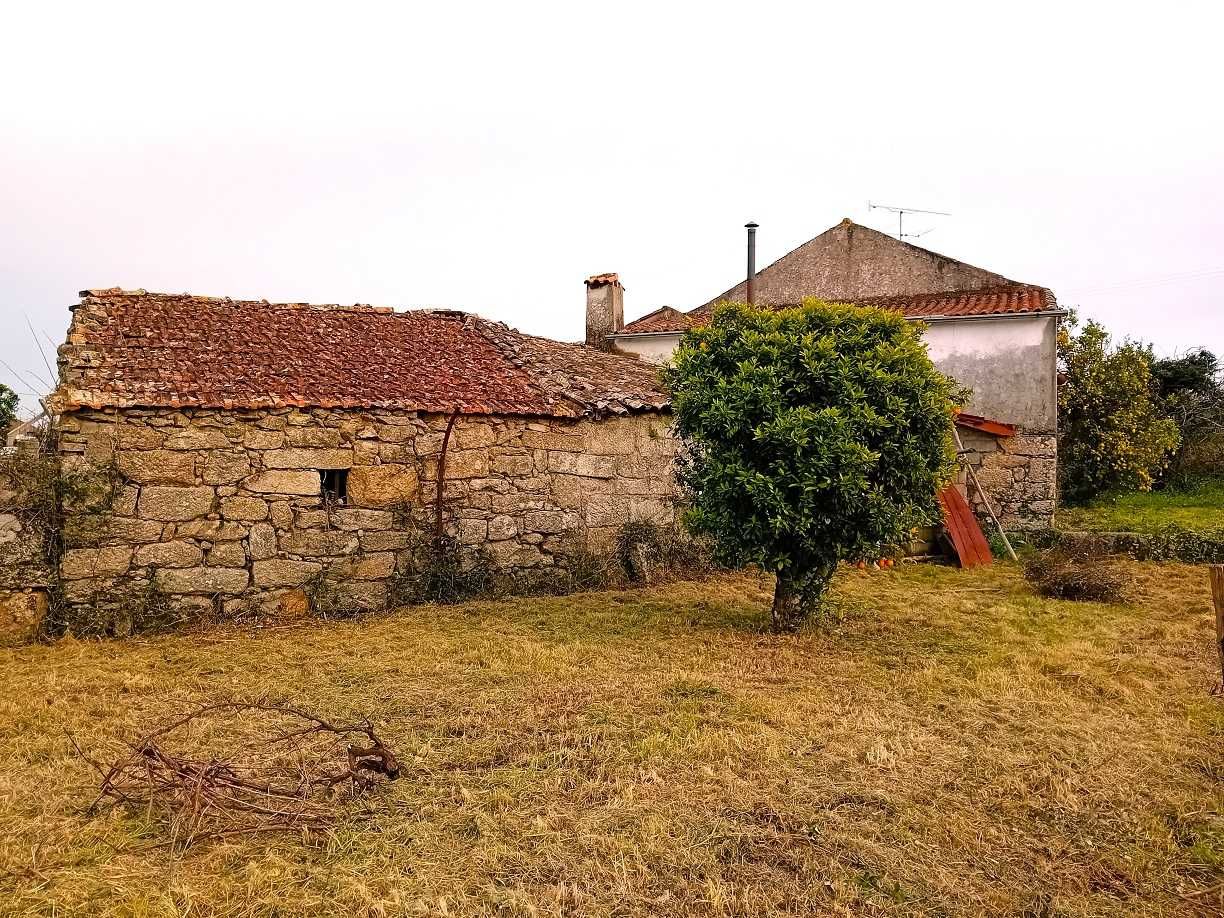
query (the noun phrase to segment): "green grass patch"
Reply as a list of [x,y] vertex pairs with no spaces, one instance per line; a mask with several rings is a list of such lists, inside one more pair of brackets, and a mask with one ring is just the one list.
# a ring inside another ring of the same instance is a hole
[[1057,527],[1068,530],[1153,532],[1171,524],[1195,530],[1224,528],[1224,478],[1205,478],[1193,481],[1182,488],[1140,493],[1130,493],[1102,498],[1084,507],[1060,508],[1057,514]]

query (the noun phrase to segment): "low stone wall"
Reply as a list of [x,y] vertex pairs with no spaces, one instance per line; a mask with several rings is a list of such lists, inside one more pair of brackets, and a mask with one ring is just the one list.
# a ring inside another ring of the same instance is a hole
[[[1010,530],[1028,531],[1049,529],[1053,524],[1057,490],[1057,440],[1055,436],[1022,432],[1013,437],[999,437],[972,429],[958,429],[966,452],[961,461],[971,464],[982,487],[987,491],[1004,527]],[[966,473],[960,472],[960,483],[976,513],[984,519],[988,516],[980,495],[971,487],[966,488]]]
[[[59,570],[68,604],[98,603],[101,597],[151,592],[181,608],[234,614],[254,601],[263,608],[302,609],[307,588],[323,579],[357,605],[376,608],[386,600],[388,582],[420,543],[421,524],[432,525],[438,462],[447,417],[403,412],[292,409],[260,410],[79,410],[61,417],[59,435],[65,466],[115,470],[102,518],[67,537]],[[673,518],[675,441],[663,416],[645,414],[582,422],[460,416],[454,427],[447,456],[443,500],[446,531],[464,545],[483,548],[497,565],[514,570],[554,565],[579,542],[595,551],[607,549],[622,523],[642,518],[666,523]],[[347,501],[329,506],[320,493],[320,469],[348,469]]]

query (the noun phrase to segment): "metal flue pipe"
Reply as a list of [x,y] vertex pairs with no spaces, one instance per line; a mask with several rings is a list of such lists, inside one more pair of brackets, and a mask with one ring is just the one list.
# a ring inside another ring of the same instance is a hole
[[747,268],[746,291],[746,300],[749,305],[755,305],[755,281],[756,231],[759,225],[754,222],[750,222],[745,225],[747,232]]

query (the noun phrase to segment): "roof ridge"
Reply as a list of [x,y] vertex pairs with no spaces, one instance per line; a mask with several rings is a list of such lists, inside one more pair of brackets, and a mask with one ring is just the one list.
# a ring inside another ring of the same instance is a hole
[[1038,290],[1052,292],[1042,285],[1012,281],[1007,283],[990,285],[978,288],[958,290],[929,291],[906,294],[889,294],[841,299],[830,299],[829,302],[845,302],[855,304],[872,304],[885,301],[900,301],[911,302],[922,299],[944,299],[955,297],[985,296],[1007,291],[1022,290]]
[[275,302],[265,299],[243,299],[195,294],[187,292],[178,293],[150,291],[143,288],[129,289],[114,287],[81,290],[78,294],[84,302],[103,301],[119,297],[132,298],[164,299],[178,301],[189,301],[203,306],[226,305],[261,306],[276,309],[299,309],[372,312],[382,314],[405,314],[409,312],[430,311],[443,313],[449,310],[433,307],[399,310],[392,306],[376,305],[361,303],[348,304],[296,302]]
[[652,333],[651,323],[674,316],[680,319],[691,314],[673,306],[664,305],[629,322],[617,334],[645,334]]
[[670,305],[666,304],[656,308],[649,312],[644,314],[633,321],[640,321],[654,316],[661,313],[672,312],[683,314],[684,311]]

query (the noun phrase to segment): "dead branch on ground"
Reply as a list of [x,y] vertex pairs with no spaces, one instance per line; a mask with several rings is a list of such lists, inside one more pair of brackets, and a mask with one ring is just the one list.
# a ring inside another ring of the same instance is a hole
[[[293,705],[267,702],[224,702],[203,706],[156,729],[128,745],[130,750],[107,767],[88,757],[72,739],[79,755],[101,775],[100,792],[89,809],[94,812],[106,803],[145,810],[165,817],[171,831],[170,846],[181,849],[200,839],[261,832],[327,828],[337,818],[343,798],[355,799],[385,780],[399,777],[399,762],[375,732],[368,718],[355,723],[334,723]],[[189,734],[202,734],[206,740],[219,737],[229,742],[226,755],[190,750]]]

